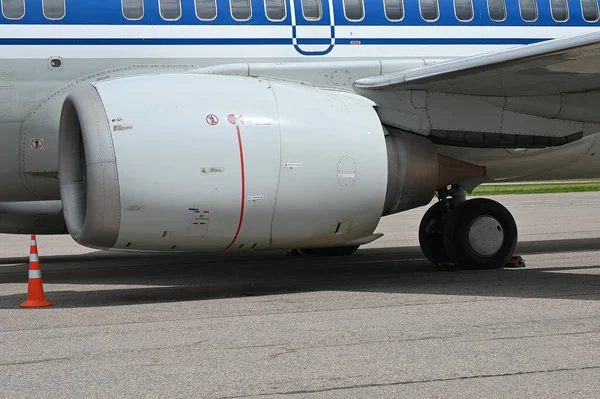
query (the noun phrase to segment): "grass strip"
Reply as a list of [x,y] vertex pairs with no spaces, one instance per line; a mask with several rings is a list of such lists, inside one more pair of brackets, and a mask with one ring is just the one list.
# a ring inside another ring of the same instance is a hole
[[555,183],[551,182],[543,183],[511,184],[484,184],[476,188],[471,195],[477,196],[488,195],[521,194],[533,194],[556,193],[583,192],[587,192],[600,191],[600,181],[593,181],[589,182],[563,182]]

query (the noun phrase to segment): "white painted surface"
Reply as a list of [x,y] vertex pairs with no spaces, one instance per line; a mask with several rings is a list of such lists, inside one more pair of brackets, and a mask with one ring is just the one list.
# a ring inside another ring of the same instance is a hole
[[[169,74],[164,75],[105,81],[95,84],[106,109],[107,119],[111,122],[119,179],[121,210],[120,231],[115,248],[154,250],[188,250],[209,251],[331,246],[370,235],[377,225],[382,211],[387,185],[387,160],[383,129],[370,101],[356,95],[286,83],[240,77],[193,74]],[[353,176],[351,184],[340,184],[338,164],[341,159],[349,159]],[[210,216],[206,224],[195,215],[206,210]],[[348,226],[336,234],[337,224],[348,220]],[[281,167],[285,160],[293,160],[293,167]]]

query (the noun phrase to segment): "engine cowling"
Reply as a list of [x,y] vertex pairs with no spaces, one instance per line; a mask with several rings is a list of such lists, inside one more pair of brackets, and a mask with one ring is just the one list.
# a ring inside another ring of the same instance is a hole
[[[409,139],[401,132],[386,133],[370,100],[350,93],[317,89],[299,84],[241,77],[192,74],[169,74],[118,79],[90,84],[69,95],[64,103],[60,125],[60,187],[66,223],[71,234],[78,243],[89,247],[146,250],[188,250],[199,251],[246,250],[335,246],[369,236],[375,230],[382,215],[425,204],[431,200],[438,180],[437,157],[430,140],[422,138]],[[418,179],[406,170],[407,156],[420,159]]]

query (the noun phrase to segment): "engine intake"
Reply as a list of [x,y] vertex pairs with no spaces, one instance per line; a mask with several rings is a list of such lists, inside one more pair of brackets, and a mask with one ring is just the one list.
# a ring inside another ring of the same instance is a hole
[[59,140],[60,189],[64,216],[67,227],[74,240],[83,245],[96,248],[113,248],[119,236],[121,208],[119,181],[115,152],[110,128],[102,100],[97,91],[91,84],[68,96],[64,103],[61,114]]

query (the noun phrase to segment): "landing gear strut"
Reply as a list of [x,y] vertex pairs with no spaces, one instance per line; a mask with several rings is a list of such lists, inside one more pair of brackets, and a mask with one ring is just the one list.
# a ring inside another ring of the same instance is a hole
[[491,269],[503,267],[512,257],[516,247],[518,235],[516,223],[508,210],[496,201],[480,198],[466,201],[465,191],[456,185],[449,189],[439,189],[438,194],[440,201],[433,205],[425,214],[421,222],[419,230],[419,239],[422,251],[427,259],[437,265],[445,263],[451,263],[458,267],[466,269]]

